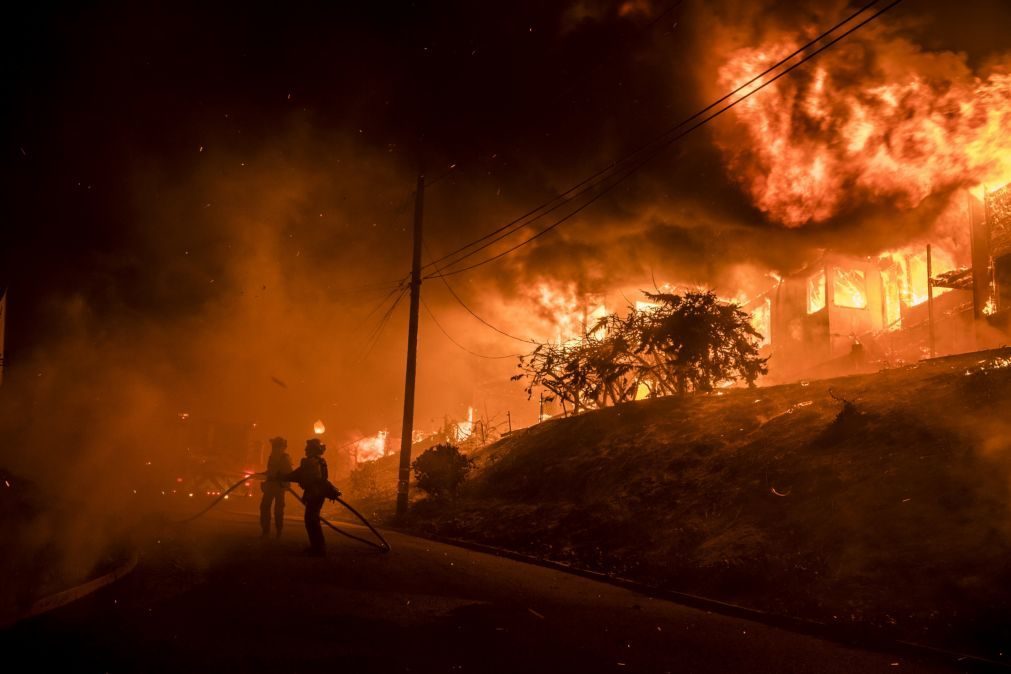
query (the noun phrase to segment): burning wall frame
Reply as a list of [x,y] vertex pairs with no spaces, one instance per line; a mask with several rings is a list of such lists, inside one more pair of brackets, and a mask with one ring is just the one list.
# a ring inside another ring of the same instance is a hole
[[[770,380],[779,381],[871,371],[888,365],[917,360],[929,354],[936,342],[946,354],[975,349],[971,302],[964,293],[947,292],[951,290],[972,291],[972,269],[948,269],[932,278],[928,272],[928,252],[910,249],[877,257],[855,257],[827,252],[816,262],[784,277],[769,295],[772,299]],[[931,323],[930,304],[936,317]],[[948,259],[944,266],[954,266]]]

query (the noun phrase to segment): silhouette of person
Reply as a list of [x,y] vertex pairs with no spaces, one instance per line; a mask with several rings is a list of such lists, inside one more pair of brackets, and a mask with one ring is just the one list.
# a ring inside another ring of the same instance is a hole
[[299,468],[285,475],[284,479],[297,482],[303,490],[303,499],[305,507],[304,520],[310,546],[305,550],[310,555],[325,556],[325,546],[320,517],[322,506],[329,493],[328,470],[323,454],[326,448],[317,437],[306,440],[305,456],[300,463]]
[[272,504],[273,509],[276,537],[280,538],[282,532],[285,502],[285,493],[289,483],[282,480],[283,476],[293,471],[290,456],[286,451],[287,443],[283,437],[275,437],[270,439],[271,453],[268,459],[265,481],[261,483],[261,489],[263,493],[260,504],[260,521],[263,538],[270,534],[270,517]]

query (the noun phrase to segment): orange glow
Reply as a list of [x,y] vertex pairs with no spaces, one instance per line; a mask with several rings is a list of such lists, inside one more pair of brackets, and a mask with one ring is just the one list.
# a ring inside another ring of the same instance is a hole
[[468,407],[468,417],[466,421],[460,421],[455,424],[455,433],[457,441],[464,441],[471,437],[475,430],[474,411],[474,407]]
[[313,430],[316,435],[321,435],[325,432],[326,428],[324,422],[321,420],[316,420],[313,425]]
[[861,270],[845,270],[837,267],[833,269],[833,302],[836,306],[857,309],[865,309],[868,303],[865,273]]
[[766,297],[755,307],[751,314],[751,324],[762,336],[758,346],[765,346],[771,344],[771,299]]
[[384,430],[380,430],[373,436],[368,436],[360,439],[354,443],[355,449],[354,454],[357,463],[372,461],[385,456],[387,448],[388,431]]
[[574,284],[562,285],[550,285],[546,283],[541,283],[536,286],[534,299],[541,315],[548,319],[554,327],[554,334],[547,339],[558,344],[565,344],[577,341],[581,338],[585,330],[591,327],[608,313],[605,304],[598,298],[578,293]]
[[[924,303],[928,298],[928,290],[926,254],[922,249],[906,249],[884,253],[879,257],[886,266],[882,273],[882,278],[885,288],[886,314],[890,325],[895,323],[900,315],[899,304],[912,307]],[[934,247],[932,251],[931,272],[934,276],[956,269],[953,256],[943,249]],[[933,293],[935,297],[950,292],[951,288],[935,287]]]
[[815,313],[825,308],[826,304],[826,294],[825,285],[826,281],[824,269],[809,277],[807,287],[807,312],[811,314]]
[[[825,221],[859,201],[886,203],[908,211],[930,196],[958,187],[971,188],[977,194],[1011,179],[1011,75],[997,71],[982,77],[973,74],[960,55],[923,53],[905,42],[890,46],[903,57],[884,60],[854,83],[851,65],[832,56],[804,76],[784,78],[732,109],[739,127],[721,130],[717,141],[730,157],[728,173],[738,179],[757,207],[774,220],[791,227]],[[720,88],[733,89],[796,49],[793,43],[783,42],[758,49],[747,48],[733,52],[719,74]],[[749,139],[742,143],[741,130]]]

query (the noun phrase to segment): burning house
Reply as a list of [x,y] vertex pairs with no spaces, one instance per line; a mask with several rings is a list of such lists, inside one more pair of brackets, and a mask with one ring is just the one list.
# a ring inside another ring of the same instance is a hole
[[1005,341],[1011,318],[1011,185],[998,190],[985,193],[982,202],[970,197],[970,221],[971,266],[956,266],[955,255],[931,245],[866,257],[855,257],[826,252],[816,262],[780,279],[778,284],[744,304],[763,339],[763,348],[770,357],[770,378],[773,382],[870,371],[932,356],[959,353],[996,346]]

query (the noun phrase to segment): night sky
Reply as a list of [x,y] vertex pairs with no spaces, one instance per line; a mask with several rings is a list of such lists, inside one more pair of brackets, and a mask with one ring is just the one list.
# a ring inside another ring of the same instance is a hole
[[[715,72],[729,49],[756,45],[775,32],[802,33],[847,14],[846,3],[602,1],[573,2],[311,3],[89,3],[86,7],[43,3],[17,7],[5,22],[4,226],[0,257],[0,284],[10,287],[7,344],[12,377],[62,371],[70,382],[133,371],[173,404],[204,404],[232,392],[267,387],[266,398],[226,404],[214,413],[232,418],[260,418],[282,405],[268,396],[296,395],[275,421],[290,425],[306,405],[337,407],[347,432],[396,424],[402,363],[404,302],[370,351],[364,348],[385,288],[409,269],[411,196],[419,165],[431,181],[426,200],[427,255],[439,255],[512,219],[706,104],[717,93]],[[526,287],[544,279],[591,292],[646,285],[657,272],[669,281],[719,284],[739,262],[786,270],[814,249],[864,227],[846,216],[791,230],[756,208],[737,182],[707,127],[675,146],[587,212],[516,256],[454,280],[466,300],[500,325],[516,326]],[[889,39],[906,39],[927,50],[965,52],[964,63],[975,72],[1007,57],[1011,6],[999,0],[907,0],[885,18]],[[470,359],[422,322],[421,387],[436,392],[420,412],[423,424],[473,403],[475,386],[512,368]],[[471,321],[444,290],[429,282],[425,297],[452,334],[471,348],[502,355],[521,347]]]

